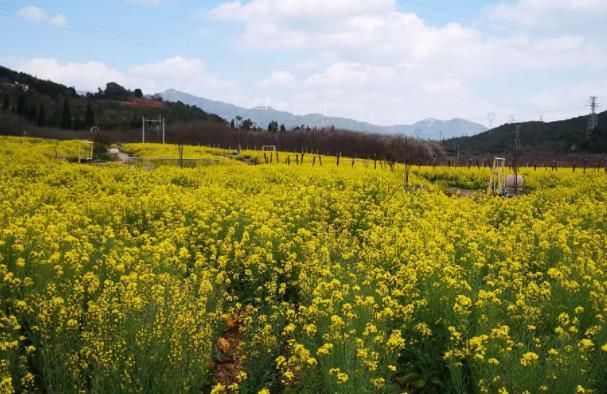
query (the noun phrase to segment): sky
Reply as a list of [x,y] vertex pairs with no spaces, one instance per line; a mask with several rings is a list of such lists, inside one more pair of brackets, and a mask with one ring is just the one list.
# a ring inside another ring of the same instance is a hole
[[80,91],[94,91],[111,81],[152,94],[172,88],[210,99],[219,100],[246,107],[268,106],[298,114],[323,113],[385,125],[414,122],[426,118],[448,119],[460,117],[491,126],[516,121],[562,119],[587,113],[589,96],[594,95],[607,102],[607,0],[601,0],[283,0],[107,0],[25,1],[0,0],[0,65],[76,87]]

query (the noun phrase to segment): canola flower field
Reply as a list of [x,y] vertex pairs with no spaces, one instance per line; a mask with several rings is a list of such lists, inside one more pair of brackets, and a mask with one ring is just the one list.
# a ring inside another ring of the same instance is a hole
[[[73,393],[164,392],[444,393],[562,393],[605,392],[607,385],[607,175],[604,171],[522,170],[528,188],[522,197],[507,199],[479,195],[463,198],[445,194],[444,185],[483,187],[489,175],[486,169],[414,167],[409,183],[420,187],[404,190],[402,169],[374,169],[372,162],[344,163],[338,167],[327,157],[321,167],[308,156],[301,165],[267,164],[249,166],[235,160],[222,161],[220,165],[188,169],[162,166],[152,170],[115,164],[102,167],[55,160],[57,149],[74,158],[77,143],[0,137],[0,393],[23,392]],[[176,147],[149,147],[159,155],[175,155]]]

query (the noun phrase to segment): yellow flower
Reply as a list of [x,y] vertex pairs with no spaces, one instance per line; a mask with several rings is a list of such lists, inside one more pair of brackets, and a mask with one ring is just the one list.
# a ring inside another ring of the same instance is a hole
[[581,345],[579,346],[586,349],[591,348],[595,345],[594,344],[591,339],[585,338],[581,340],[580,340],[579,344]]
[[496,366],[500,364],[500,362],[495,358],[489,358],[487,362],[491,365]]
[[536,353],[532,352],[528,352],[524,354],[523,355],[520,360],[520,364],[523,366],[527,366],[536,362],[539,360],[539,356]]
[[385,379],[380,377],[376,378],[371,379],[371,384],[377,389],[382,389],[385,385]]
[[317,355],[322,356],[324,356],[329,355],[333,348],[333,344],[329,343],[325,343],[327,344],[323,344],[317,351]]
[[220,383],[218,383],[212,388],[211,393],[212,394],[221,394],[226,392],[226,388]]

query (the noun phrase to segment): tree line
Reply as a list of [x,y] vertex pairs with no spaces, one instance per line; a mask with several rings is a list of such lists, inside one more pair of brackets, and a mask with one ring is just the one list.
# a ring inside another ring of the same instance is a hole
[[298,128],[283,132],[271,130],[233,128],[231,124],[223,124],[212,122],[193,122],[176,124],[167,129],[166,139],[168,143],[209,145],[233,150],[246,149],[260,149],[265,145],[274,145],[278,150],[296,152],[311,152],[334,156],[339,155],[351,157],[371,159],[375,158],[393,162],[430,163],[443,157],[444,151],[439,143],[419,140],[411,137],[382,135],[329,128],[320,129]]

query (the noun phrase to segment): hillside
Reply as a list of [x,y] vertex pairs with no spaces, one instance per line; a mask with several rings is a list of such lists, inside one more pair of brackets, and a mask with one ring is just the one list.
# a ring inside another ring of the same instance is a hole
[[459,146],[460,153],[471,154],[481,154],[485,153],[502,154],[510,151],[516,126],[520,125],[521,152],[550,152],[556,154],[584,151],[599,153],[607,153],[607,112],[598,114],[599,128],[594,131],[592,141],[585,142],[585,135],[588,122],[588,116],[582,116],[570,119],[552,122],[528,122],[516,124],[506,124],[474,136],[454,138],[444,141],[443,146],[449,150],[455,150]]
[[259,128],[266,128],[270,122],[275,121],[289,129],[302,126],[313,128],[333,127],[338,129],[386,134],[402,134],[410,136],[417,136],[421,138],[438,140],[442,137],[447,138],[476,134],[487,130],[485,126],[471,122],[467,120],[458,118],[446,121],[431,119],[426,119],[410,125],[404,125],[382,126],[340,117],[325,116],[318,114],[297,115],[268,107],[244,108],[231,104],[199,97],[172,89],[157,94],[166,101],[176,102],[180,101],[190,105],[194,105],[208,112],[217,114],[229,121],[238,117],[252,120]]
[[104,89],[99,89],[97,93],[79,94],[74,88],[46,80],[42,80],[28,74],[15,71],[0,66],[0,123],[3,132],[19,132],[36,127],[57,128],[68,130],[88,130],[94,125],[103,130],[113,130],[120,131],[141,129],[141,117],[156,118],[163,115],[169,123],[197,121],[212,121],[225,123],[220,117],[207,113],[199,108],[178,102],[164,102],[159,97],[145,97],[139,89],[131,91],[113,82],[108,83]]

